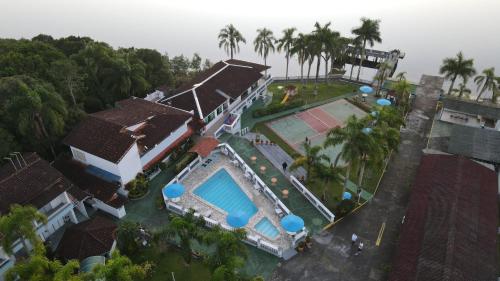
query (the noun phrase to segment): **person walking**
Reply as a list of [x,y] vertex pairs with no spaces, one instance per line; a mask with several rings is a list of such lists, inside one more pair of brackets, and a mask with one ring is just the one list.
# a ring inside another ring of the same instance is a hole
[[282,165],[283,171],[286,172],[286,170],[288,166],[289,165],[285,162],[283,162]]
[[351,239],[352,243],[351,246],[354,246],[358,238],[358,236],[354,233],[353,232]]
[[360,254],[362,250],[364,245],[363,242],[360,242],[358,246],[357,253],[355,254],[356,256]]

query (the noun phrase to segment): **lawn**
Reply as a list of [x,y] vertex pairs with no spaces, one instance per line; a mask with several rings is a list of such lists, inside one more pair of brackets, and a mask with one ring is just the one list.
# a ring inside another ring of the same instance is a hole
[[172,281],[172,272],[173,272],[176,280],[189,281],[210,280],[211,274],[209,267],[200,260],[193,259],[191,265],[187,266],[185,264],[181,254],[175,247],[169,246],[166,250],[161,250],[157,247],[152,247],[142,250],[136,255],[129,257],[136,263],[141,263],[148,261],[154,263],[153,274],[149,281]]
[[290,84],[294,85],[298,87],[298,94],[292,98],[295,100],[303,100],[307,104],[318,102],[326,100],[342,95],[358,91],[357,90],[358,86],[353,84],[345,83],[337,81],[332,81],[329,83],[318,83],[317,88],[317,94],[314,94],[315,84],[311,82],[307,84],[295,83],[273,83],[268,87],[268,91],[272,93],[273,97],[272,101],[270,105],[276,104],[280,104],[284,97],[285,96],[284,89],[278,89],[279,87],[283,87]]
[[310,181],[306,184],[307,188],[319,199],[320,199],[327,208],[333,212],[337,206],[337,205],[341,200],[341,196],[343,188],[343,182],[330,182],[327,187],[325,191],[326,201],[323,197],[323,193],[325,182],[321,180],[314,176],[313,176]]
[[279,146],[288,154],[293,158],[300,156],[300,154],[294,149],[289,145],[279,136],[265,124],[267,122],[262,122],[255,124],[255,125],[252,131],[258,133],[262,134],[268,138],[271,141],[275,143]]

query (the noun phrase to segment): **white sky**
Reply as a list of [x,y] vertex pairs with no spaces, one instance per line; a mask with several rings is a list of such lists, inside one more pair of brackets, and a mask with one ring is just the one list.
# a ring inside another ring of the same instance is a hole
[[[225,24],[232,23],[239,29],[247,40],[247,45],[243,46],[238,58],[261,61],[253,51],[252,43],[257,28],[268,27],[279,37],[284,28],[295,27],[302,32],[309,32],[316,21],[323,23],[332,20],[333,28],[348,36],[352,27],[359,25],[359,19],[363,16],[382,20],[381,27],[383,43],[375,47],[384,50],[397,48],[406,52],[407,56],[400,64],[399,70],[408,70],[410,78],[417,81],[422,73],[436,74],[443,57],[452,56],[462,49],[467,57],[474,57],[478,69],[495,66],[500,70],[500,0],[358,0],[344,1],[324,0],[296,1],[264,0],[240,1],[219,0],[205,1],[184,0],[178,1],[160,0],[0,0],[0,37],[17,38],[30,38],[40,33],[50,34],[55,37],[74,35],[90,36],[95,39],[108,42],[115,47],[144,47],[157,49],[170,55],[184,54],[190,56],[195,52],[214,61],[227,57],[217,46],[217,33]],[[274,54],[269,59],[274,75],[284,75],[284,60],[282,54]],[[295,63],[291,67],[292,74],[299,74]]]

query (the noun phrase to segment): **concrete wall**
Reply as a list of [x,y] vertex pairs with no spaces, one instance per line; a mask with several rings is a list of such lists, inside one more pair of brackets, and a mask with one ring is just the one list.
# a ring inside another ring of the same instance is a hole
[[189,121],[185,123],[166,138],[163,141],[147,152],[141,157],[141,163],[142,167],[143,167],[158,155],[162,152],[173,143],[176,141],[184,134],[188,131],[188,127],[187,123],[191,120],[187,120]]
[[116,217],[121,219],[122,218],[126,215],[126,212],[124,206],[122,206],[119,208],[115,208],[110,206],[99,200],[95,198],[94,197],[95,204],[92,205],[93,207],[112,215]]

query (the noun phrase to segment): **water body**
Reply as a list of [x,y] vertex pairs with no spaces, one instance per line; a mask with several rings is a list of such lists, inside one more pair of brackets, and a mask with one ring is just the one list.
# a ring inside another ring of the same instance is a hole
[[[74,35],[89,36],[109,43],[114,46],[154,48],[171,55],[199,53],[215,62],[227,56],[217,45],[217,34],[224,25],[232,23],[239,29],[247,40],[247,44],[242,46],[237,58],[255,61],[263,61],[254,53],[252,44],[257,28],[268,27],[279,36],[284,28],[295,27],[302,32],[311,32],[316,21],[323,23],[331,21],[334,29],[347,36],[353,27],[358,26],[362,16],[381,20],[382,43],[374,47],[383,50],[400,49],[406,53],[406,58],[400,62],[398,71],[407,71],[411,80],[418,81],[422,73],[436,74],[443,58],[454,55],[461,49],[467,57],[474,57],[477,70],[495,66],[500,74],[500,0],[378,0],[328,1],[324,0],[298,1],[280,1],[258,0],[251,1],[225,0],[200,1],[190,0],[177,1],[167,0],[77,0],[17,1],[0,0],[0,37],[19,38],[30,38],[40,33],[50,34],[55,37]],[[273,75],[284,76],[285,64],[284,54],[272,54],[268,59]],[[291,60],[290,75],[299,75],[299,70],[296,60]],[[364,78],[372,78],[374,71],[365,70],[361,73]]]

